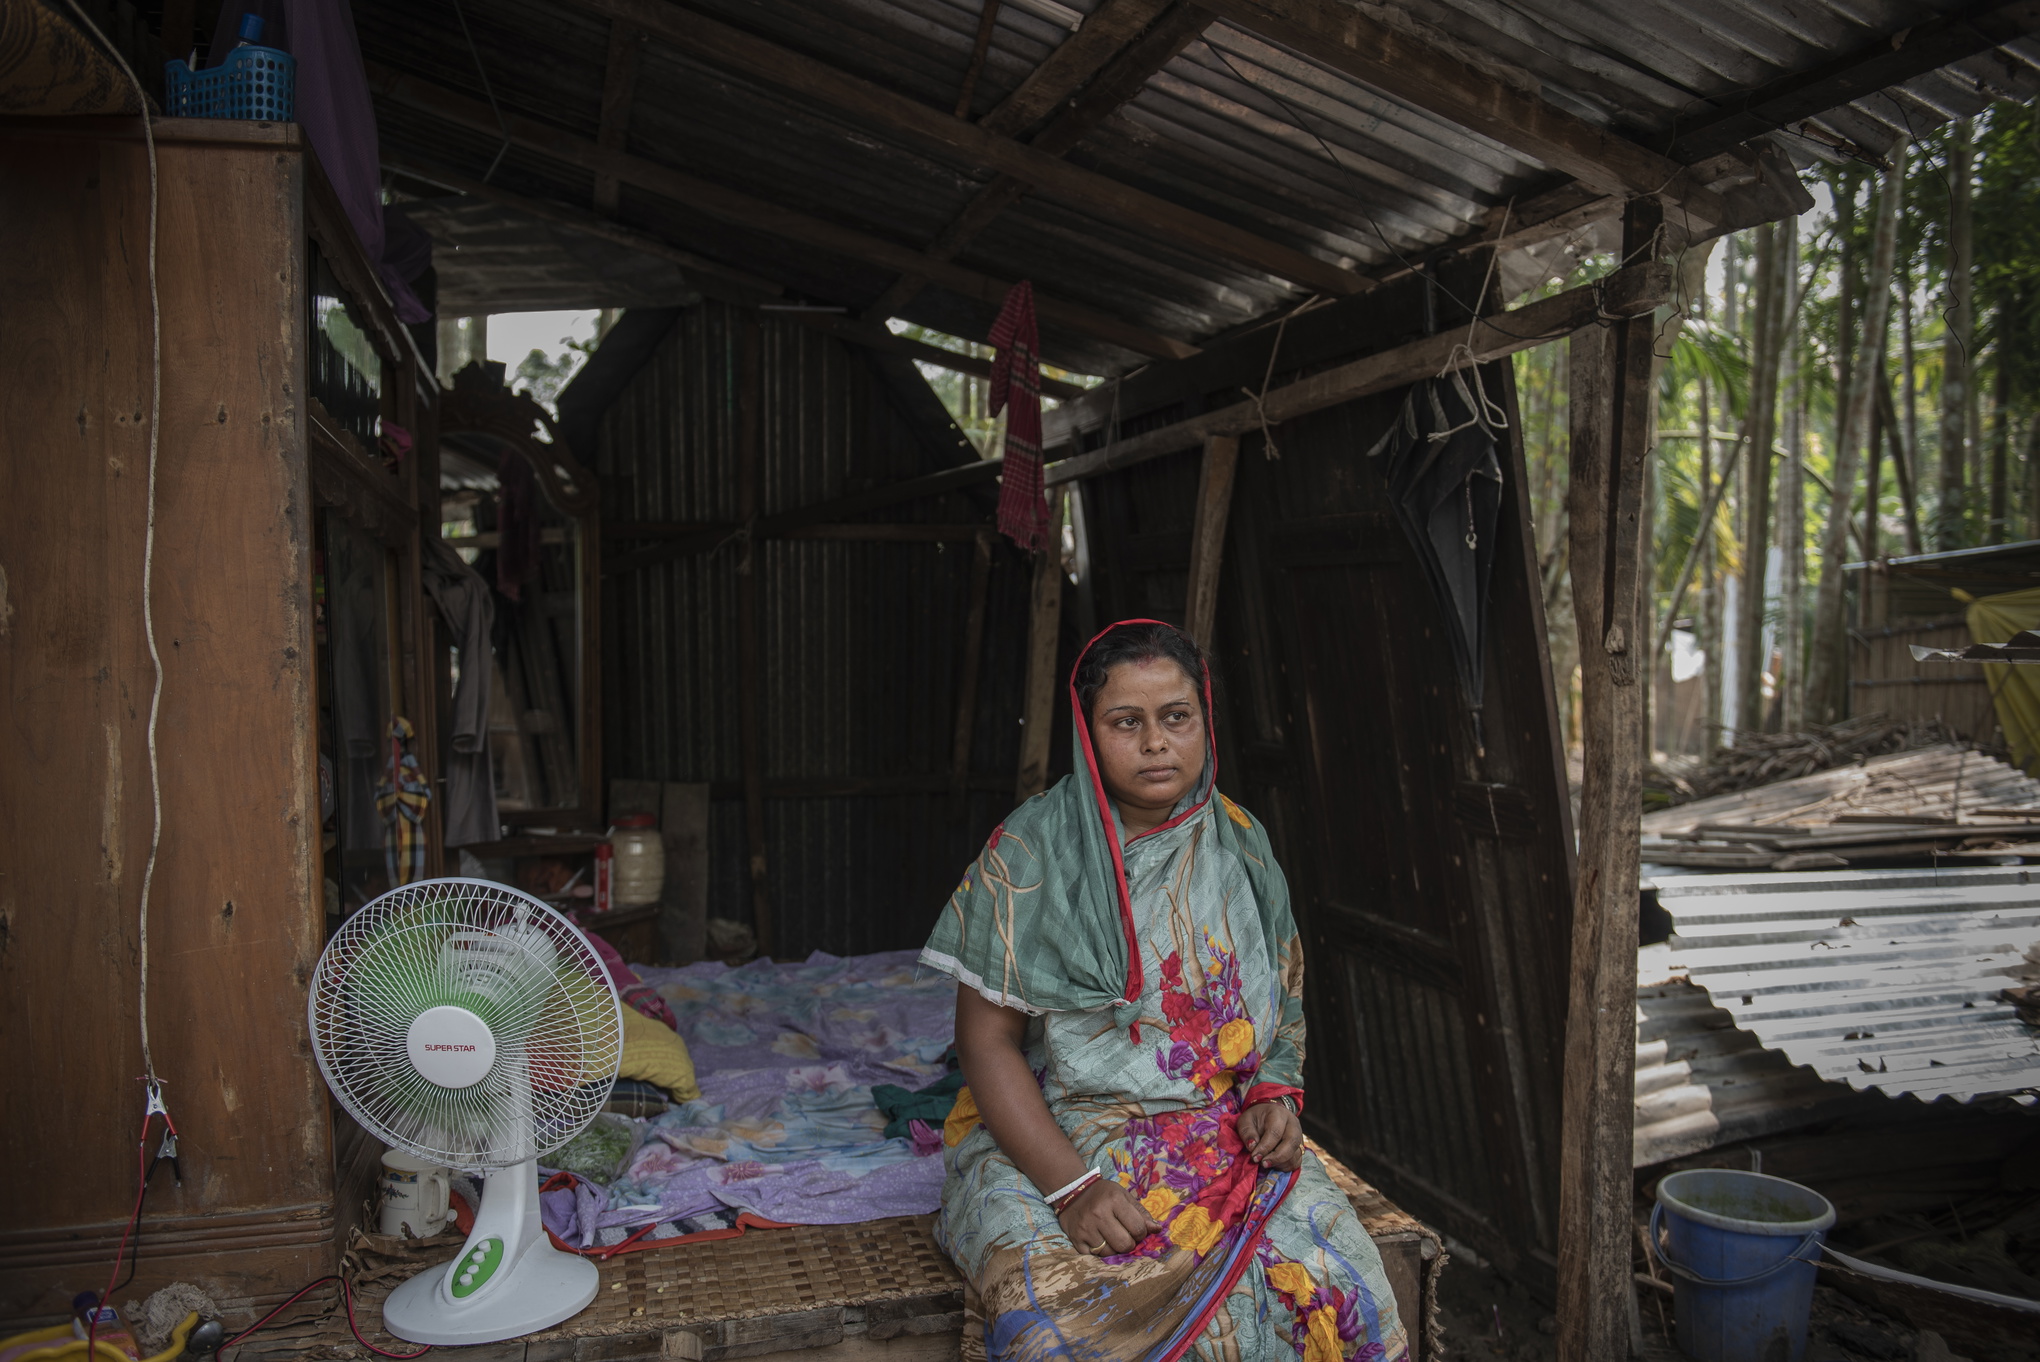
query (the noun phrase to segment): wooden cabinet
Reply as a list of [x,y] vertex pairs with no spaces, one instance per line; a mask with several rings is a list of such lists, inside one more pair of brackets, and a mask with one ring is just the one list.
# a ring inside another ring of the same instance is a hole
[[[152,602],[163,688],[156,733],[163,818],[147,927],[149,1040],[181,1138],[182,1186],[158,1169],[142,1209],[138,1271],[121,1300],[184,1279],[233,1304],[274,1300],[333,1267],[376,1151],[353,1141],[337,1174],[335,1126],[308,1044],[305,989],[327,933],[317,754],[320,688],[314,583],[317,515],[338,514],[390,555],[388,683],[432,771],[429,634],[418,586],[418,531],[436,532],[430,377],[387,307],[294,125],[158,120],[158,285],[162,334]],[[141,607],[151,439],[150,182],[139,124],[113,119],[0,119],[0,669],[6,736],[0,759],[0,1223],[0,1320],[61,1315],[76,1290],[103,1288],[137,1191],[137,1134],[143,1118],[138,907],[152,834],[149,731],[153,676]],[[379,411],[419,435],[416,453],[393,469],[307,386],[317,339],[310,300],[316,267],[363,308],[357,322],[383,361]]]

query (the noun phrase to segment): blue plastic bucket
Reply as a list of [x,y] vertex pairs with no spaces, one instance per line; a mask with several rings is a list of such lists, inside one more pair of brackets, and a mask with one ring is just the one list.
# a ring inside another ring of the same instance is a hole
[[1806,1347],[1810,1307],[1824,1235],[1837,1218],[1831,1204],[1817,1192],[1787,1180],[1744,1171],[1703,1169],[1673,1173],[1660,1180],[1651,1219],[1650,1242],[1674,1278],[1677,1344],[1693,1362],[1800,1362]]

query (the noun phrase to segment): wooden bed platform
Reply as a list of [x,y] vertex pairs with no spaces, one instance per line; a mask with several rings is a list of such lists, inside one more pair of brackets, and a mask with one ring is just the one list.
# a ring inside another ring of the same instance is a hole
[[[962,1319],[962,1281],[931,1235],[932,1216],[774,1230],[754,1229],[738,1237],[620,1255],[601,1263],[602,1289],[593,1305],[561,1327],[509,1343],[446,1351],[475,1362],[713,1362],[754,1358],[788,1362],[945,1362],[958,1356]],[[1439,1237],[1313,1144],[1380,1249],[1403,1320],[1424,1362],[1437,1356],[1437,1284],[1446,1260]],[[412,1349],[381,1328],[381,1302],[388,1292],[427,1263],[450,1259],[460,1240],[449,1235],[404,1249],[381,1237],[358,1235],[350,1256],[361,1333],[377,1346],[400,1352]],[[371,1357],[350,1335],[336,1299],[321,1291],[318,1306],[260,1334],[236,1351],[235,1362],[304,1362]]]

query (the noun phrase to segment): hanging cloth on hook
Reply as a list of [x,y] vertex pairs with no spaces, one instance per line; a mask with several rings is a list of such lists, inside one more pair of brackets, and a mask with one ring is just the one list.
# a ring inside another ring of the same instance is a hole
[[1438,601],[1451,619],[1450,635],[1461,687],[1474,716],[1476,743],[1480,744],[1485,634],[1489,590],[1498,539],[1503,473],[1497,446],[1506,431],[1506,414],[1488,398],[1478,368],[1464,368],[1414,385],[1390,430],[1368,452],[1369,458],[1385,456],[1392,503]]
[[388,751],[385,771],[376,791],[376,805],[385,822],[384,852],[391,889],[424,878],[425,831],[423,818],[432,796],[415,754],[409,749],[415,732],[409,721],[399,715],[391,720],[387,737]]
[[1050,519],[1044,493],[1038,332],[1031,283],[1023,279],[1010,288],[988,338],[996,353],[989,390],[989,411],[994,417],[1003,409],[1008,412],[998,514],[998,528],[1024,550],[1039,550],[1049,543]]

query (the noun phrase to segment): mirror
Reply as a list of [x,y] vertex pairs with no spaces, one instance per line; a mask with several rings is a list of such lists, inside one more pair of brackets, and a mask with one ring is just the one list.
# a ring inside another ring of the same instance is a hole
[[[511,829],[599,828],[601,808],[598,648],[599,535],[595,481],[568,447],[551,415],[528,395],[503,387],[503,365],[476,363],[458,372],[441,403],[440,455],[441,536],[491,587],[494,607],[487,731],[498,819]],[[450,679],[457,688],[460,670],[475,663],[459,654],[456,638]]]

